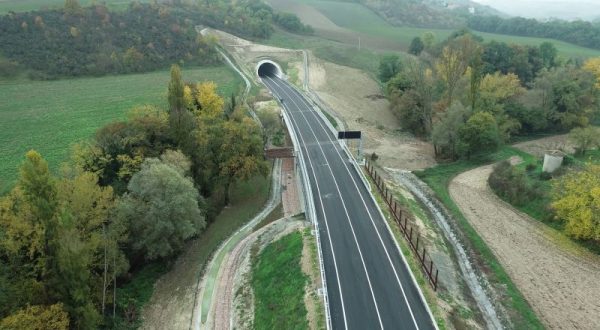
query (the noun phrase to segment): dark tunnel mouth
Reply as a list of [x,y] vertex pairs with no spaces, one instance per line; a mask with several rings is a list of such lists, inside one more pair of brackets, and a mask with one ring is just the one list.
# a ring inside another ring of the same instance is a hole
[[263,77],[280,77],[281,75],[280,69],[273,63],[269,62],[265,62],[261,64],[260,64],[258,68],[258,76],[262,78]]

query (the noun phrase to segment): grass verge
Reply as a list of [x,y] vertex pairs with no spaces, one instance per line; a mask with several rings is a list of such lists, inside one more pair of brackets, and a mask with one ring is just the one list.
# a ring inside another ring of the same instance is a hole
[[407,261],[408,265],[418,284],[432,313],[439,330],[443,330],[447,329],[444,317],[443,317],[438,305],[436,294],[431,287],[421,268],[420,264],[412,252],[402,233],[400,228],[392,218],[388,206],[379,192],[375,188],[377,185],[364,170],[365,175],[371,186],[371,192],[384,215],[387,222],[391,229],[395,240],[398,244],[402,253]]
[[266,246],[253,262],[252,273],[252,285],[255,296],[255,306],[254,329],[308,329],[307,312],[303,298],[307,281],[307,277],[302,271],[300,264],[302,253],[303,241],[301,232],[294,232]]
[[327,112],[323,110],[321,110],[325,116],[332,125],[335,128],[339,127],[338,126],[337,122],[334,117]]
[[[163,107],[167,106],[167,86],[171,75],[168,70],[149,73],[48,81],[34,81],[24,80],[0,81],[0,151],[0,195],[9,190],[13,185],[18,173],[17,169],[27,151],[33,148],[41,153],[48,162],[51,169],[56,172],[61,162],[66,161],[72,144],[92,137],[97,129],[110,122],[125,119],[127,113],[136,105],[151,104]],[[239,77],[226,66],[185,68],[182,77],[187,81],[215,81],[219,87],[219,93],[227,99],[232,92],[237,92],[242,83]]]
[[[316,239],[314,235],[311,233],[312,227],[308,227],[303,231],[304,241],[308,248],[308,254],[310,266],[310,277],[313,285],[321,286],[321,278]],[[316,324],[314,325],[318,330],[322,330],[326,329],[326,322],[324,306],[323,297],[317,294],[316,290],[313,290],[310,294],[310,298],[313,302],[315,312]]]
[[448,189],[450,181],[457,175],[461,173],[485,164],[510,158],[512,156],[519,156],[527,162],[534,161],[533,156],[517,149],[507,146],[483,159],[463,160],[447,164],[443,164],[414,173],[430,186],[440,200],[452,214],[459,228],[468,240],[473,251],[478,254],[479,260],[487,271],[489,281],[496,287],[504,287],[506,295],[501,302],[509,312],[514,328],[519,329],[543,329],[544,327],[528,303],[512,281],[491,250],[466,219],[458,207],[451,198]]

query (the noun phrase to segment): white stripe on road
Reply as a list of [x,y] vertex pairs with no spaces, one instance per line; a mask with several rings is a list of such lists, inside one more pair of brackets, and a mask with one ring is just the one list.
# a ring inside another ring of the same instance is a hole
[[[355,187],[358,191],[363,204],[365,207],[369,216],[370,220],[385,251],[388,260],[393,270],[398,284],[401,290],[406,303],[408,308],[413,322],[416,328],[419,329],[418,325],[414,316],[412,309],[408,300],[396,269],[392,261],[388,251],[383,241],[379,231],[375,223],[369,207],[367,205],[363,196],[363,195],[347,165],[335,144],[334,145],[336,152],[344,165],[344,167],[350,176],[352,180]],[[333,140],[330,138],[330,134],[327,134],[328,132],[317,115],[313,111],[313,115],[326,134],[333,145]],[[299,93],[292,89],[293,93],[298,94],[299,98],[307,105],[305,106],[311,107],[305,99]],[[276,85],[278,83],[275,81]],[[286,95],[290,95],[286,93]]]
[[[362,265],[366,275],[368,284],[374,304],[376,312],[381,329],[384,328],[379,309],[372,285],[371,281],[371,277],[365,263],[363,254],[354,229],[346,204],[332,169],[328,167],[335,185],[350,227],[355,243],[357,247]],[[306,111],[300,111],[300,114],[304,119],[316,141],[321,152],[326,161],[327,158],[326,154],[315,132],[309,122],[304,113]],[[268,76],[267,79],[274,83],[278,87],[289,97],[289,94],[272,79]],[[299,110],[302,108],[297,104],[293,98],[289,98]],[[299,127],[293,115],[291,117],[296,127]]]
[[[325,226],[333,259],[334,266],[335,270],[335,275],[337,280],[341,303],[342,307],[342,311],[344,323],[344,328],[348,330],[346,315],[341,286],[341,282],[338,275],[339,273],[336,260],[335,253],[333,249],[332,239],[331,238],[328,225],[327,218],[322,201],[323,199],[321,196],[319,185],[315,173],[315,168],[312,163],[311,159],[308,156],[308,151],[307,146],[302,135],[298,134],[302,143],[302,147],[305,149],[307,158],[311,168],[311,172],[314,179],[317,190],[317,194],[320,200],[321,211],[325,222]],[[293,117],[291,114],[290,117],[293,121]],[[282,103],[285,109],[286,105]],[[325,165],[330,166],[327,162]],[[311,189],[308,186],[307,189]]]

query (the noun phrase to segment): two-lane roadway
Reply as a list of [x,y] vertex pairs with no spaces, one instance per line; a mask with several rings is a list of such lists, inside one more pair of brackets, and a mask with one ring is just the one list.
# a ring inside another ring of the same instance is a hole
[[275,96],[283,100],[283,105],[291,121],[300,144],[301,154],[305,162],[314,199],[322,248],[332,325],[333,329],[435,329],[431,315],[425,303],[395,242],[360,176],[337,140],[310,103],[285,81],[271,74],[260,76],[263,82]]

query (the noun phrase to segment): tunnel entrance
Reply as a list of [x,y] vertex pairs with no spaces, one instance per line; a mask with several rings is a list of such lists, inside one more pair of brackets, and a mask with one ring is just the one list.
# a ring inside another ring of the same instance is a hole
[[263,77],[274,77],[283,78],[283,73],[281,67],[276,63],[272,61],[268,60],[261,60],[257,65],[256,70],[257,75],[262,78]]

